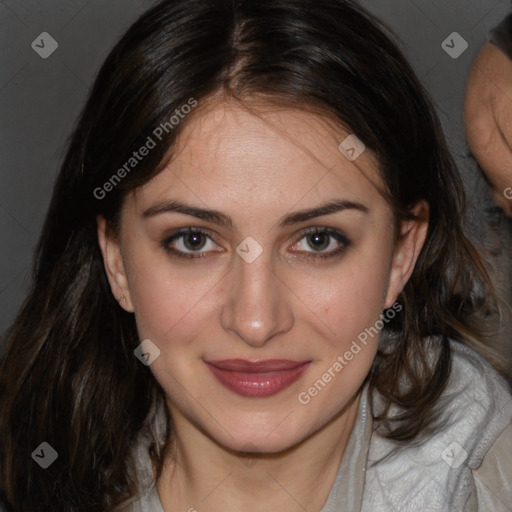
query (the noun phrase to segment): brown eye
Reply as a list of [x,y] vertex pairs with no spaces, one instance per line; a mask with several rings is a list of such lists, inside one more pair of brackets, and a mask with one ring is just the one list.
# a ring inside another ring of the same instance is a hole
[[315,233],[308,235],[307,239],[310,247],[316,250],[321,251],[325,249],[329,246],[330,239],[330,235],[323,233]]
[[216,244],[213,241],[209,233],[201,230],[189,228],[185,228],[174,233],[168,237],[161,241],[160,245],[170,254],[185,258],[200,258],[205,257],[207,252],[219,252],[214,248]]
[[[340,254],[346,250],[351,244],[348,238],[342,233],[337,230],[326,228],[320,228],[316,227],[308,230],[302,236],[294,245],[292,251],[294,253],[305,253],[304,258],[309,259],[323,259],[333,257]],[[305,243],[300,241],[305,240]]]
[[205,234],[200,232],[190,232],[187,234],[183,235],[183,243],[186,248],[192,251],[200,249],[204,246],[206,238]]

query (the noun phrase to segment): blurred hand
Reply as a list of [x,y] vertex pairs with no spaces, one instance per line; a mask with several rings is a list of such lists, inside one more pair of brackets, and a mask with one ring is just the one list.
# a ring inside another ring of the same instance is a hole
[[512,217],[512,60],[495,45],[487,43],[482,49],[475,60],[472,67],[467,85],[464,114],[467,138],[469,147],[493,188],[495,201],[504,211],[507,216]]

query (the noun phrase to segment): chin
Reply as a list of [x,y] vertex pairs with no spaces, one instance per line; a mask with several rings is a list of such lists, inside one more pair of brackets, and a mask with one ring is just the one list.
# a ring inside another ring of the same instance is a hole
[[[226,430],[222,429],[215,438],[216,442],[228,449],[237,452],[266,453],[279,453],[287,450],[297,445],[309,435],[306,427],[301,428],[294,422],[283,421],[283,416],[271,421],[259,422],[254,420],[250,421],[231,422],[225,425]],[[293,417],[293,412],[289,417]]]
[[230,440],[231,442],[223,447],[233,452],[237,452],[243,454],[252,454],[256,456],[259,454],[276,454],[284,452],[299,444],[300,440],[296,441],[287,436],[282,436],[282,438],[275,438],[271,440],[263,436],[258,438],[252,437],[244,437]]

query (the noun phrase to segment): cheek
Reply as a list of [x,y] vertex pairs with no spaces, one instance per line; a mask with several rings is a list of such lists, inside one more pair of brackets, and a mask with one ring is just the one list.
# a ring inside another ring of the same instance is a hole
[[297,294],[301,296],[308,309],[316,315],[328,329],[328,337],[336,345],[350,341],[366,328],[374,324],[383,310],[384,302],[384,295],[388,276],[387,265],[376,261],[372,257],[371,261],[358,254],[328,274],[312,274],[302,278],[302,284]]
[[169,340],[173,340],[173,344],[186,343],[194,334],[199,327],[199,319],[205,315],[211,306],[213,289],[221,276],[194,271],[192,267],[183,267],[173,266],[166,257],[156,256],[148,251],[147,255],[142,252],[134,256],[131,263],[130,291],[135,312],[135,316],[140,338],[154,339],[157,344],[163,345]]
[[[377,350],[382,324],[380,318],[383,308],[383,293],[387,280],[386,266],[375,264],[369,266],[363,259],[359,258],[358,263],[350,266],[350,271],[341,271],[325,283],[321,293],[317,291],[313,301],[321,313],[318,318],[328,327],[327,334],[319,340],[317,352],[311,354],[318,357],[311,376],[300,390],[298,401],[301,407],[306,411],[312,432],[340,411],[357,392],[369,372]],[[313,279],[309,284],[313,290]]]

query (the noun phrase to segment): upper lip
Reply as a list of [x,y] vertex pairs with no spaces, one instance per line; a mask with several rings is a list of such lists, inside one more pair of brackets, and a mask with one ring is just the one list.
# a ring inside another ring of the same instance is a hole
[[279,359],[270,359],[253,362],[242,359],[229,359],[227,360],[221,360],[205,361],[205,362],[218,368],[231,371],[235,371],[247,373],[261,373],[275,371],[280,371],[293,369],[303,365],[311,361],[298,361]]

